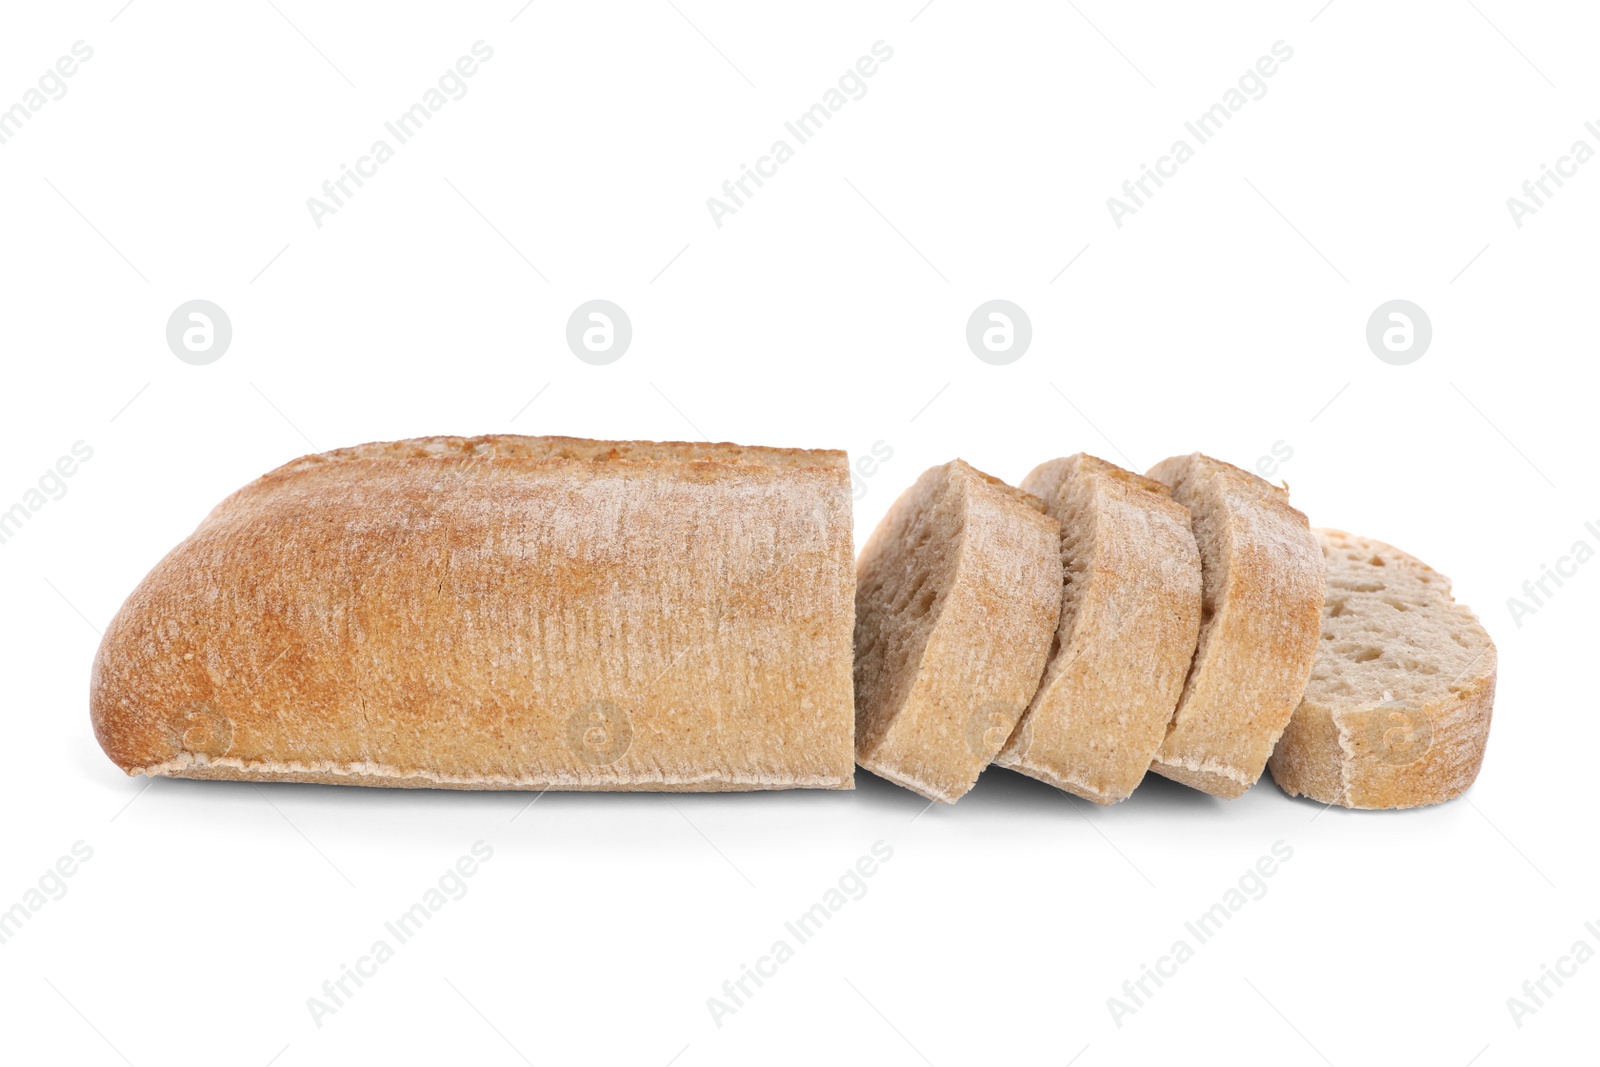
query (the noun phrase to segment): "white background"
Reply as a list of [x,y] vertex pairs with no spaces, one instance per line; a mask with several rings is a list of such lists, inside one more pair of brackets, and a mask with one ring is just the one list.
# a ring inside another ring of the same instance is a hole
[[[0,36],[0,107],[14,104],[79,39],[95,54],[0,150],[0,308],[5,378],[0,510],[17,502],[80,439],[94,454],[0,551],[6,758],[0,909],[18,902],[78,840],[94,854],[0,951],[0,1045],[10,1062],[311,1064],[343,1061],[668,1064],[1198,1062],[1503,1064],[1592,1060],[1600,962],[1586,964],[1518,1027],[1506,1002],[1600,923],[1592,777],[1599,563],[1587,564],[1519,626],[1506,604],[1600,520],[1594,470],[1596,161],[1517,228],[1505,202],[1600,119],[1595,12],[1578,3],[1080,4],[632,2],[341,5],[100,0],[96,4],[7,6]],[[1352,813],[1285,798],[1269,780],[1229,803],[1153,778],[1129,801],[1104,812],[999,770],[949,809],[861,774],[856,792],[678,797],[484,794],[127,780],[101,755],[89,730],[85,690],[98,631],[149,567],[229,491],[300,453],[376,439],[507,432],[893,450],[856,503],[856,543],[923,468],[958,455],[1013,482],[1043,459],[1085,449],[1137,468],[1197,448],[1249,467],[1280,442],[1294,453],[1279,471],[1310,518],[1394,542],[1452,576],[1501,649],[1499,701],[1484,772],[1466,799],[1413,813]],[[319,1028],[306,1003],[480,839],[495,852],[455,900]],[[480,39],[494,59],[319,230],[305,204]],[[1280,39],[1294,58],[1120,230],[1105,204]],[[719,1028],[706,1005],[879,840],[894,850],[867,888]],[[705,205],[881,39],[894,57],[720,229]],[[1119,1028],[1106,1005],[1279,840],[1294,852],[1254,899]],[[964,344],[967,315],[991,297],[1016,301],[1032,318],[1033,346],[1008,367],[981,363]],[[1416,301],[1433,320],[1433,346],[1409,367],[1380,363],[1363,339],[1372,309],[1394,297]],[[562,336],[571,310],[597,296],[628,310],[633,346],[609,367],[580,363]],[[180,363],[163,338],[171,310],[198,297],[227,309],[235,339],[214,365]]]

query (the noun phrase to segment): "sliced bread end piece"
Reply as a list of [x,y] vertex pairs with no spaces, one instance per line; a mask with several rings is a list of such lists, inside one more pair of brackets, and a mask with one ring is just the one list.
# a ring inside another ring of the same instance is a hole
[[1151,769],[1164,776],[1222,798],[1237,798],[1258,780],[1277,741],[1301,699],[1316,656],[1325,584],[1322,556],[1305,516],[1288,504],[1288,492],[1238,468],[1199,453],[1162,460],[1148,475],[1171,487],[1173,498],[1189,509],[1202,566],[1202,613],[1197,648],[1177,709]]
[[1043,499],[1047,513],[1060,522],[1064,587],[1056,639],[1042,684],[1019,725],[995,761],[997,765],[1023,773],[1104,806],[1125,799],[1141,781],[1163,741],[1195,651],[1201,615],[1201,567],[1187,509],[1173,500],[1166,485],[1082,453],[1040,464],[1022,483],[1022,488]]
[[1012,732],[1040,681],[1060,611],[1062,583],[1058,525],[1036,498],[956,460],[926,472],[892,506],[868,540],[857,562],[855,692],[857,711],[857,761],[863,768],[931,799],[952,802],[969,790]]
[[1453,601],[1449,580],[1409,554],[1384,543],[1335,530],[1318,530],[1318,536],[1327,566],[1327,595],[1322,617],[1320,649],[1305,695],[1269,761],[1273,778],[1287,793],[1352,808],[1375,809],[1415,807],[1450,800],[1467,790],[1479,772],[1489,732],[1498,658],[1492,640],[1469,608]]

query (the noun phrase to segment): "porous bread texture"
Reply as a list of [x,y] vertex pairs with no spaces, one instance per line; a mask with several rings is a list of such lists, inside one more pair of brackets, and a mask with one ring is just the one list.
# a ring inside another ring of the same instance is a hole
[[1062,584],[1058,526],[1037,499],[958,460],[926,471],[891,507],[865,544],[857,563],[855,652],[856,758],[861,767],[933,800],[953,802],[968,791],[1008,738],[1040,681],[1060,609]]
[[111,759],[130,774],[476,789],[693,790],[853,787],[851,492],[843,452],[499,436],[439,437],[363,445],[291,461],[230,496],[138,586],[107,629],[92,670],[91,716],[97,738]]
[[1202,613],[1196,652],[1177,707],[1151,771],[1222,798],[1238,798],[1259,779],[1278,739],[1302,697],[1316,655],[1325,585],[1321,553],[1305,516],[1288,504],[1288,492],[1242,470],[1200,453],[1166,459],[1147,473],[1170,487],[1174,499],[1189,509],[1202,567]]
[[1490,727],[1497,670],[1496,647],[1472,611],[1453,600],[1449,580],[1414,557],[1387,544],[1336,530],[1317,530],[1327,569],[1327,587],[1319,651],[1307,690],[1269,761],[1273,778],[1285,792],[1351,808],[1380,809],[1413,807],[1451,800],[1471,786],[1480,770]]
[[1059,521],[1064,582],[1059,623],[1043,682],[995,763],[1046,782],[1103,806],[1125,799],[1138,786],[1163,742],[1195,651],[1201,615],[1201,567],[1187,509],[1173,500],[1166,485],[1082,453],[1040,464],[1023,481],[1020,488],[1041,498],[1047,513]]

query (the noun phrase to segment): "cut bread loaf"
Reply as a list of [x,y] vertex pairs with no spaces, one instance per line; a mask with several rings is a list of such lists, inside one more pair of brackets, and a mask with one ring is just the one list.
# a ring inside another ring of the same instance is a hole
[[1316,656],[1325,586],[1322,556],[1305,516],[1289,505],[1287,491],[1229,464],[1196,453],[1162,460],[1148,474],[1171,487],[1173,498],[1189,509],[1202,567],[1202,613],[1197,649],[1176,711],[1151,770],[1179,782],[1226,799],[1240,796],[1259,779],[1279,737],[1301,699]]
[[92,670],[91,717],[98,741],[113,761],[130,774],[468,789],[715,790],[853,786],[851,491],[845,453],[733,446],[493,436],[469,439],[441,437],[355,447],[293,461],[230,496],[136,588],[106,631]]
[[1047,513],[1060,522],[1064,586],[1056,639],[1042,683],[1018,727],[994,762],[1105,806],[1126,798],[1142,779],[1163,741],[1195,652],[1201,613],[1201,565],[1187,509],[1171,499],[1167,486],[1083,453],[1037,466],[1020,486],[1043,500]]
[[1271,775],[1287,793],[1352,808],[1407,808],[1450,800],[1469,788],[1479,772],[1489,732],[1498,658],[1491,639],[1469,608],[1453,601],[1449,580],[1417,559],[1389,545],[1335,530],[1318,530],[1328,576],[1319,653],[1305,695],[1270,760]]
[[970,789],[1010,735],[1041,679],[1062,602],[1059,526],[1035,498],[957,460],[928,470],[895,502],[869,538],[857,562],[855,653],[857,760],[862,767],[933,800],[953,802]]

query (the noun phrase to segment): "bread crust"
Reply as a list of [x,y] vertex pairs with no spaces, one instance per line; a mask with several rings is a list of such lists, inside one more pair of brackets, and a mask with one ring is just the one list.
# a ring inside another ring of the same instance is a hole
[[[1349,808],[1392,809],[1442,803],[1462,794],[1473,784],[1481,768],[1489,734],[1497,675],[1497,653],[1492,640],[1472,611],[1452,600],[1449,579],[1392,545],[1336,530],[1317,530],[1330,575],[1323,617],[1323,638],[1311,684],[1268,763],[1275,781],[1287,793]],[[1373,635],[1370,649],[1349,640],[1342,621],[1364,617],[1360,631]],[[1454,632],[1423,635],[1417,613],[1428,613]],[[1369,676],[1376,692],[1355,690],[1344,675],[1358,670]],[[1375,636],[1397,628],[1406,640]],[[1407,604],[1398,593],[1423,602]]]
[[[1058,526],[1036,498],[956,460],[926,472],[892,505],[857,559],[857,762],[864,768],[933,800],[952,803],[967,792],[1009,737],[1040,681],[1062,601]],[[959,529],[949,544],[929,543],[934,531],[926,524],[938,514]]]
[[1302,697],[1316,655],[1325,585],[1321,554],[1306,517],[1289,505],[1287,491],[1217,459],[1197,453],[1163,460],[1148,475],[1170,486],[1175,499],[1189,508],[1202,564],[1202,621],[1196,653],[1175,714],[1151,771],[1222,798],[1238,798],[1259,779],[1278,739]]
[[1036,466],[1020,486],[1043,500],[1048,514],[1060,521],[1064,590],[1055,645],[1039,689],[995,764],[1036,778],[1103,806],[1125,799],[1137,787],[1163,743],[1195,651],[1201,615],[1201,567],[1187,509],[1171,499],[1167,486],[1083,453]]
[[845,453],[674,442],[618,442],[491,435],[374,443],[298,459],[270,472],[223,501],[134,591],[107,629],[92,669],[91,718],[100,746],[128,774],[464,789],[719,790],[853,786],[851,493]]

